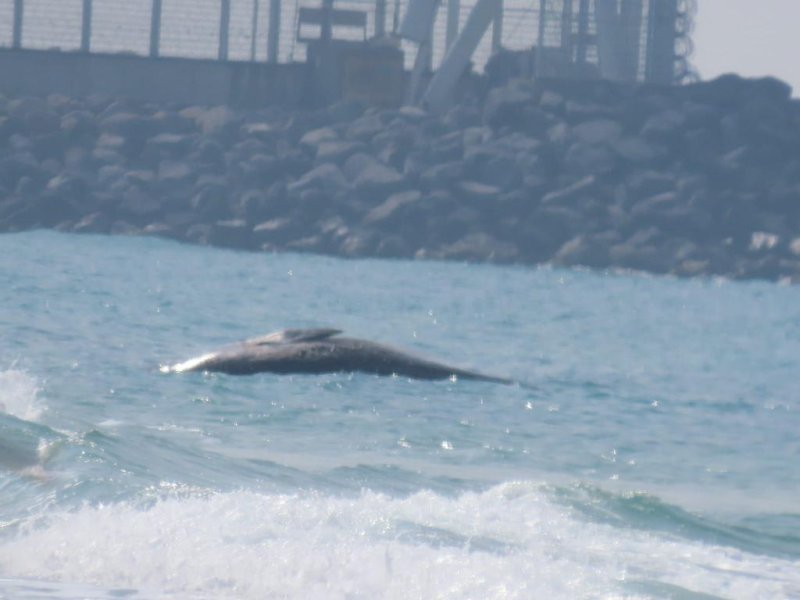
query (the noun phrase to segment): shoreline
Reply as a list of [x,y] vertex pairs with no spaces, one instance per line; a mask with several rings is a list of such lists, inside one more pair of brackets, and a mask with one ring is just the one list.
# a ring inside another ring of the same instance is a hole
[[45,228],[72,232],[157,235],[186,242],[257,251],[295,251],[350,257],[435,259],[529,265],[581,266],[597,270],[629,270],[686,277],[701,276],[800,283],[800,104],[786,84],[771,78],[748,80],[731,74],[716,80],[672,88],[593,81],[512,81],[468,96],[442,116],[431,115],[418,108],[368,109],[350,101],[313,111],[272,108],[241,112],[224,107],[166,106],[95,97],[0,98],[0,232]]

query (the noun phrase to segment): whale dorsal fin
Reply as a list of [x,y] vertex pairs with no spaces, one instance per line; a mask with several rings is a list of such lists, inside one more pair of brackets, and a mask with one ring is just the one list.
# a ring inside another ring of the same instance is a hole
[[288,329],[275,332],[262,336],[246,340],[244,344],[253,345],[262,345],[292,343],[302,342],[319,341],[342,333],[342,330],[329,328],[313,328],[309,329]]

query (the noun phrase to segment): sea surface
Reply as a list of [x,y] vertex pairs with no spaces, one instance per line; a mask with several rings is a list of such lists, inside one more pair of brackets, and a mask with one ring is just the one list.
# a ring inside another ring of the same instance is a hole
[[[90,598],[573,599],[577,598],[770,599],[800,598],[800,288],[757,282],[659,278],[640,275],[433,262],[340,259],[298,254],[254,254],[191,246],[155,239],[30,232],[0,237],[0,598]],[[231,376],[196,373],[161,373],[158,368],[237,340],[284,328],[336,326],[353,335],[394,344],[434,358],[526,382],[511,386],[461,380],[421,381],[361,374]]]

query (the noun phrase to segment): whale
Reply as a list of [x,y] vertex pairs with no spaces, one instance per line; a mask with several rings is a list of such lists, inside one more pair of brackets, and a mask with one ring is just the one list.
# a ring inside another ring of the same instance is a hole
[[423,380],[454,379],[476,380],[504,384],[514,384],[513,380],[453,366],[418,356],[407,351],[384,344],[357,338],[342,336],[343,330],[330,328],[288,329],[245,340],[179,363],[160,367],[162,372],[180,373],[193,371],[218,372],[233,375],[250,375],[258,373],[293,374],[318,374],[340,372],[360,372],[384,376],[397,376]]

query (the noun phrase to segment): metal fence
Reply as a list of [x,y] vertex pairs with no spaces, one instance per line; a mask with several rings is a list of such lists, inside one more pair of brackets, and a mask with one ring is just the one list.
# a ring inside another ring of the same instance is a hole
[[[289,62],[306,60],[306,45],[297,40],[299,8],[320,5],[320,0],[0,0],[0,46],[12,47],[216,59]],[[581,18],[587,19],[585,33],[590,39],[594,32],[594,0],[504,0],[502,19],[486,32],[473,57],[474,66],[481,71],[495,46],[521,51],[541,43],[545,47],[559,46],[564,36],[574,36],[581,31]],[[366,15],[366,32],[334,27],[333,37],[359,39],[376,35],[376,14],[384,15],[383,32],[395,31],[406,8],[407,0],[335,0],[336,9],[362,10]],[[448,36],[448,13],[453,6],[458,6],[457,19],[460,30],[476,0],[443,0],[439,5],[433,26],[432,65],[435,69],[444,57]],[[644,18],[639,32],[638,79],[646,78],[648,41],[652,28],[649,9],[655,0],[635,0],[642,4]],[[416,46],[403,42],[408,67],[413,63]],[[589,43],[585,57],[588,62],[598,62],[597,49]],[[684,55],[691,51],[687,30]],[[681,4],[690,4],[695,0],[673,0]]]
[[[279,62],[305,61],[305,44],[297,41],[298,11],[301,6],[319,6],[313,0],[146,0],[0,0],[0,46],[69,51],[86,51],[200,58],[267,61],[270,57],[270,44],[276,49],[274,58]],[[538,1],[507,0],[503,16],[502,43],[505,47],[521,49],[536,44]],[[335,8],[360,10],[366,13],[366,35],[371,38],[376,32],[376,0],[338,0]],[[433,66],[437,66],[445,54],[446,6],[440,5],[434,25]],[[385,0],[384,32],[393,32],[405,11],[407,0]],[[481,68],[491,52],[491,31],[476,51],[475,64]],[[334,37],[359,39],[364,33],[343,29],[334,31]],[[462,25],[475,2],[461,3],[459,20]],[[413,60],[414,45],[404,45],[409,66]],[[227,52],[221,52],[221,45],[227,45]],[[227,28],[227,39],[220,33]],[[268,39],[276,31],[277,39]],[[153,32],[154,25],[161,31]]]

